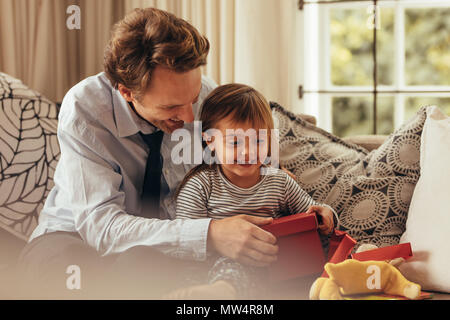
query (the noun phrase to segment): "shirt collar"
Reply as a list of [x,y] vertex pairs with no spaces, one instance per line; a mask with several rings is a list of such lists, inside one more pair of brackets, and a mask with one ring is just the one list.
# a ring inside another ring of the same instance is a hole
[[141,132],[144,134],[150,134],[157,130],[157,128],[148,122],[137,115],[136,113],[124,98],[123,98],[118,90],[112,87],[112,95],[113,109],[118,135],[121,138],[130,136]]

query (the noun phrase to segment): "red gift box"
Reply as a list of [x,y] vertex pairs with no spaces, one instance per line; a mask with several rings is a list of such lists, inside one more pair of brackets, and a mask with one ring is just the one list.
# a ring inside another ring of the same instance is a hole
[[270,281],[277,282],[300,277],[322,273],[325,262],[325,258],[318,232],[318,222],[315,214],[300,213],[276,219],[271,224],[261,227],[273,234],[277,239],[277,245],[279,246],[278,259],[268,267],[269,273]]
[[[346,232],[335,229],[329,240],[329,248],[327,261],[334,264],[342,262],[348,258],[350,254],[356,243],[356,240],[349,236]],[[327,271],[323,270],[321,277],[328,277]]]
[[413,256],[410,242],[396,245],[390,246],[375,249],[357,253],[352,254],[352,258],[361,261],[367,261],[372,260],[379,261],[392,260],[398,258],[408,259]]

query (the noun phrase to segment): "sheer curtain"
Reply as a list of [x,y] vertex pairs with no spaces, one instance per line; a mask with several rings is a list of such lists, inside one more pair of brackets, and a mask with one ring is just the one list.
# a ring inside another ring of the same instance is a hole
[[[60,102],[68,89],[82,79],[102,71],[103,50],[109,38],[112,25],[135,7],[156,7],[171,12],[193,24],[199,31],[207,36],[211,43],[211,51],[204,72],[220,84],[238,82],[253,86],[262,92],[268,99],[276,101],[289,107],[296,103],[296,90],[295,71],[299,58],[295,51],[296,36],[295,19],[297,0],[99,0],[0,0],[0,70],[21,79],[24,83],[53,100]],[[67,7],[74,4],[81,8],[81,29],[69,30],[66,26],[66,21],[70,14],[66,13]]]
[[58,1],[1,0],[0,5],[0,71],[7,73],[20,79],[32,88],[51,98],[61,98],[62,91],[67,89],[77,79],[80,72],[78,57],[75,51],[79,37],[77,32],[65,32],[65,12],[69,1]]
[[268,100],[276,101],[290,109],[298,109],[297,87],[299,82],[299,74],[298,70],[302,57],[298,47],[301,24],[296,0],[129,0],[125,2],[125,12],[137,7],[153,6],[169,11],[190,22],[201,32],[206,35],[211,43],[211,49],[205,73],[213,78],[217,83],[222,84],[233,82],[245,83],[254,87],[263,93]]
[[[123,4],[113,0],[94,1],[90,0],[0,0],[0,70],[20,79],[31,88],[40,92],[52,100],[60,102],[68,89],[82,79],[102,70],[103,49],[109,37],[111,25],[123,15]],[[81,29],[69,30],[66,25],[66,21],[71,15],[65,12],[70,5],[79,5],[81,12]]]

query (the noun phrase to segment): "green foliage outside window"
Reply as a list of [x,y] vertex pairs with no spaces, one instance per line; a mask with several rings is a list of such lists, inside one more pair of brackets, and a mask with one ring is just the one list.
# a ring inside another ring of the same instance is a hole
[[406,9],[405,14],[405,73],[407,85],[450,85],[450,8],[434,8],[432,9]]
[[[450,85],[450,8],[422,8],[418,9],[405,9],[405,85]],[[372,54],[373,30],[367,26],[370,16],[366,8],[350,9],[331,8],[330,12],[331,84],[338,86],[373,86],[373,58]],[[332,97],[333,127],[333,132],[340,136],[372,133],[373,109],[373,97],[353,97]],[[378,85],[393,85],[395,67],[394,8],[379,8],[380,17],[379,26],[377,30],[377,79]],[[379,96],[377,100],[377,134],[390,134],[394,129],[393,119],[394,115],[394,97]],[[428,97],[405,97],[405,120],[414,114],[421,106],[435,104],[450,115],[450,98]]]

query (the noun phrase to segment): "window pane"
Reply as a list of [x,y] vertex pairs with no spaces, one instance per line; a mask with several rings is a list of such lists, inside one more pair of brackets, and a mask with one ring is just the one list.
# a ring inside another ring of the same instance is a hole
[[441,109],[445,113],[450,116],[450,97],[408,97],[405,102],[405,120],[410,119],[421,107],[431,105],[435,105]]
[[431,8],[427,9],[409,9],[405,10],[405,60],[405,79],[407,85],[450,85],[450,8]]
[[395,12],[393,8],[380,8],[380,15],[379,28],[377,31],[377,81],[379,85],[394,85],[395,60],[395,50],[394,27],[394,16]]
[[[373,134],[373,97],[369,96],[364,96],[360,97],[334,97],[332,100],[332,110],[333,118],[332,122],[334,135],[343,137],[357,135]],[[394,98],[389,96],[390,97],[377,97],[377,134],[389,134],[393,132],[394,126],[393,120],[394,112]]]
[[395,100],[393,96],[383,96],[377,98],[377,134],[387,135],[391,134],[394,130],[394,108]]
[[[369,85],[373,85],[373,28],[371,27],[373,23],[373,19],[371,10],[372,6],[368,5],[367,7],[356,9],[342,9],[334,8],[330,10],[331,62],[331,82],[335,85],[349,85],[354,86]],[[394,10],[391,8],[379,8],[380,17],[378,22],[377,37],[377,69],[378,83],[388,85],[393,83],[394,62]]]

